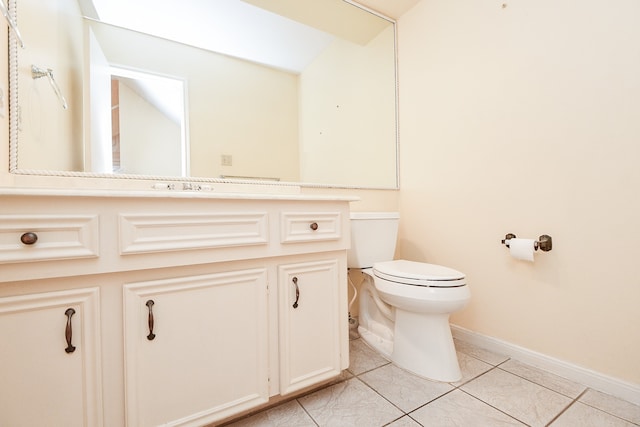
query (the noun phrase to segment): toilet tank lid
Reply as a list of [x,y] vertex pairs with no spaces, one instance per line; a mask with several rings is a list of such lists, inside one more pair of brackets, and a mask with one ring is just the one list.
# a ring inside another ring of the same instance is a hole
[[459,271],[440,265],[404,260],[395,260],[376,263],[373,267],[374,272],[379,272],[385,275],[400,278],[434,281],[451,281],[464,279],[465,275]]
[[350,218],[353,219],[375,220],[376,219],[399,219],[399,212],[350,212]]

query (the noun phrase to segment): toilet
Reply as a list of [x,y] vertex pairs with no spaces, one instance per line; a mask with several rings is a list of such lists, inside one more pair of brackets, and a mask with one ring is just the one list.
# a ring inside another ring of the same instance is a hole
[[360,269],[364,275],[359,297],[359,323],[358,332],[364,341],[399,367],[427,379],[446,382],[454,382],[462,379],[449,323],[450,314],[463,308],[470,300],[470,291],[463,274],[453,269],[438,265],[405,260],[393,260],[399,221],[399,214],[395,212],[353,212],[351,216],[351,247],[348,252],[348,268]]

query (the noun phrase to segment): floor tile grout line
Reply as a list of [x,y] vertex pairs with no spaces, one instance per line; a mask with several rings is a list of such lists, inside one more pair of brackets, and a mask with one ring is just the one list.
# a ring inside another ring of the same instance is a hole
[[391,361],[387,361],[387,362],[383,364],[367,370],[356,374],[348,369],[347,367],[347,371],[349,371],[354,377],[371,372],[385,366],[392,364],[392,362]]
[[[489,372],[494,368],[498,368],[504,372],[511,374],[558,394],[574,400],[569,406],[570,406],[587,392],[591,388],[581,383],[576,382],[569,379],[543,369],[519,361],[510,357],[503,361],[495,365],[478,357],[460,350],[457,350],[468,356],[485,363],[492,365],[493,368],[457,386],[460,387]],[[545,373],[550,374],[562,379],[573,383],[584,388],[577,398],[563,392],[562,392],[518,374],[510,371],[501,366],[510,361],[517,362]],[[581,401],[579,402],[599,411],[635,425],[640,425],[620,415],[608,411],[588,403]]]
[[460,389],[460,391],[466,394],[472,398],[494,409],[499,412],[520,423],[524,425],[525,426],[531,426],[525,422],[506,412],[505,411],[498,408],[476,396],[465,390]]
[[[376,370],[393,363],[389,362],[372,369],[356,375],[352,373],[354,376],[366,386],[403,413],[401,417],[391,422],[392,423],[405,416],[407,416],[419,425],[423,425],[417,421],[410,414],[422,408],[451,393],[462,386],[482,376],[495,369],[500,365],[511,359],[500,362],[497,366],[467,354],[469,356],[488,364],[491,368],[486,371],[477,375],[463,383],[457,386],[451,383],[447,383],[453,388],[435,398],[430,400],[408,412],[405,411],[396,405],[388,399],[377,390],[371,386],[365,381],[358,377],[362,375]],[[471,395],[463,390],[459,390],[471,396],[475,399],[503,413],[504,412],[483,401],[475,396]],[[505,415],[522,423],[523,422],[510,415],[505,413]]]
[[[489,364],[490,368],[485,371],[478,374],[470,378],[463,382],[458,385],[454,385],[454,383],[448,383],[451,385],[456,388],[459,388],[477,379],[498,367],[500,365],[495,365]],[[506,361],[501,363],[501,364],[506,362]],[[479,360],[481,359],[476,359]],[[486,363],[488,362],[483,362]]]
[[397,409],[402,412],[403,416],[407,415],[407,412],[406,412],[388,399],[384,396],[377,390],[371,386],[363,380],[357,376],[356,379],[358,379],[360,382],[373,391],[379,396],[381,397],[390,404]]
[[405,413],[408,416],[413,420],[417,422],[419,423],[417,424],[423,425],[417,421],[412,417],[411,418],[411,414],[428,405],[455,391],[457,388],[455,387],[450,390],[427,402],[415,408],[409,412]]
[[[539,386],[560,395],[571,399],[571,402],[549,421],[545,426],[549,426],[554,422],[565,412],[579,400],[589,389],[589,388],[581,384],[578,385],[585,387],[577,397],[572,397],[531,380],[527,378],[499,367],[512,359],[509,359],[504,361],[483,373],[475,377],[474,380],[496,369],[498,369],[504,372],[515,376],[528,382]],[[458,387],[461,391],[478,400],[486,404],[516,420],[519,422],[524,423],[524,422],[505,412],[461,388],[464,385],[472,381],[471,379]],[[579,402],[591,407],[599,411],[635,425],[636,424],[618,415],[610,413],[602,409],[587,404],[583,402]]]
[[[355,376],[355,377],[381,397],[402,412],[404,415],[398,419],[407,416],[420,425],[423,425],[414,419],[411,414],[418,410],[455,391],[455,390],[459,390],[474,399],[500,412],[526,426],[526,423],[481,399],[466,391],[461,388],[464,385],[496,369],[501,369],[498,367],[511,359],[507,359],[496,365],[491,364],[487,362],[491,367],[491,368],[457,386],[450,383],[446,383],[453,387],[452,389],[407,412],[400,408],[363,380],[359,378],[359,374]],[[373,371],[379,368],[375,368],[367,372]],[[395,419],[392,423],[396,421]]]
[[406,412],[406,415],[410,415],[409,416],[419,409],[421,409],[428,405],[432,404],[432,403],[448,394],[450,394],[457,390],[457,388],[452,388],[452,389],[429,401],[415,408],[408,412]]
[[421,423],[417,421],[408,414],[403,414],[402,416],[396,419],[395,419],[388,423],[383,425],[382,427],[386,427],[390,426],[394,423],[404,418],[405,417],[407,417],[416,423],[418,426],[423,427],[425,426]]
[[399,407],[388,399],[377,390],[371,386],[363,380],[356,376],[356,378],[373,391],[381,397],[403,413],[403,414],[399,419],[405,416],[407,416],[417,423],[422,427],[422,424],[415,420],[410,414],[423,407],[439,399],[445,395],[450,393],[456,389],[455,387],[442,394],[435,398],[430,400],[427,402],[415,408],[408,412]]
[[[400,417],[384,425],[387,425],[396,421],[405,416],[409,416],[407,412],[400,408],[384,396],[363,380],[358,376],[372,371],[392,363],[390,362],[376,368],[363,372],[360,374],[356,375],[352,373],[353,377],[345,379],[341,381],[331,384],[327,385],[326,389],[327,388],[353,379],[357,379],[361,383],[373,391],[394,407],[399,410],[402,414]],[[318,423],[299,400],[302,396],[295,399],[296,401],[302,408],[317,426],[319,427]],[[423,424],[417,423],[421,426]]]
[[[557,391],[521,376],[514,373],[508,371],[500,367],[502,365],[506,363],[510,360],[510,358],[506,360],[495,366],[491,369],[476,377],[477,378],[497,369],[505,373],[510,374],[517,377],[530,383],[546,389],[566,398],[572,399],[573,400],[544,426],[549,426],[553,422],[572,405],[576,401],[583,395],[587,392],[588,388],[586,388],[575,398],[573,398]],[[525,422],[505,412],[485,401],[465,390],[461,389],[465,393],[486,404],[516,420],[526,425],[528,425]],[[469,382],[464,384],[468,384]]]
[[458,340],[454,339],[454,345],[456,351],[462,353],[466,355],[482,362],[490,365],[494,367],[501,365],[507,362],[513,358],[503,354],[498,353],[494,353],[490,350],[480,347],[476,347],[484,352],[489,353],[497,357],[503,357],[506,359],[497,363],[483,359],[483,358],[475,354],[467,353],[462,349],[458,348],[455,344]]
[[[580,403],[591,408],[608,415],[612,416],[621,420],[629,423],[633,425],[640,426],[639,424],[628,419],[622,416],[608,411],[602,408],[597,407],[592,404],[578,400],[591,389],[587,387],[582,394],[575,399],[577,403]],[[572,406],[575,403],[575,402],[572,402]]]
[[280,406],[290,401],[295,400],[298,404],[312,420],[317,427],[319,424],[307,410],[303,404],[300,400],[317,392],[348,381],[352,379],[358,377],[346,369],[343,371],[347,371],[353,375],[349,378],[345,378],[339,379],[335,381],[331,381],[318,388],[311,390],[300,395],[284,401],[277,404],[270,408],[267,408],[257,412],[257,413]]
[[402,412],[403,416],[397,419],[407,416],[420,425],[423,425],[415,420],[410,414],[428,405],[458,389],[477,400],[491,407],[525,425],[527,424],[491,405],[463,390],[460,387],[494,370],[511,359],[509,358],[495,365],[465,353],[468,356],[480,361],[488,364],[491,368],[480,374],[457,386],[451,383],[447,383],[453,388],[450,390],[407,412],[400,408],[363,380],[358,377],[393,363],[389,362],[356,375],[352,373],[357,379],[385,400]]
[[491,364],[492,368],[498,368],[502,369],[501,366],[507,363],[513,359],[509,358],[496,364]]
[[294,399],[297,403],[309,417],[312,421],[317,427],[320,427],[320,425],[299,400],[299,398]]
[[[537,385],[551,391],[571,399],[574,399],[574,397],[563,392],[553,389],[546,385],[530,379],[528,378],[500,367],[499,365],[495,367],[499,369],[506,373],[516,376],[529,382]],[[580,392],[579,396],[582,396],[588,389],[588,387],[584,385],[579,383],[573,382],[574,384],[578,385],[584,389]],[[554,374],[547,371],[541,370],[538,368],[532,367],[538,369],[543,372],[551,374],[568,381],[572,381]]]
[[551,420],[544,426],[548,426],[547,427],[551,425],[560,417],[571,407],[586,393],[588,389],[586,389],[575,398],[562,410]]

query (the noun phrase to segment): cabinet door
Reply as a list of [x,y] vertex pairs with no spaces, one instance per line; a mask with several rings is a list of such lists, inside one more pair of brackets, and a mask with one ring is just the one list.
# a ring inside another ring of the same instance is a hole
[[268,401],[268,346],[266,270],[261,268],[128,284],[124,286],[125,312],[125,364],[128,425],[137,427],[163,425],[205,425]]
[[2,334],[2,344],[0,348],[0,426],[102,426],[102,405],[98,314],[99,292],[97,288],[35,294],[0,298],[0,330]]
[[280,357],[280,394],[287,394],[340,374],[340,317],[338,259],[304,262],[279,266],[279,335]]

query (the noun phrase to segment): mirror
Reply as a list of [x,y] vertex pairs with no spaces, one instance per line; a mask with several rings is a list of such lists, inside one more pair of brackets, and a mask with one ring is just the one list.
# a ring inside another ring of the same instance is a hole
[[9,9],[17,19],[26,47],[19,48],[14,37],[10,35],[11,149],[11,172],[24,174],[222,181],[277,181],[303,185],[360,188],[397,188],[397,141],[395,23],[347,0],[193,0],[178,2],[142,0],[54,0],[43,5],[39,0],[13,0]]

